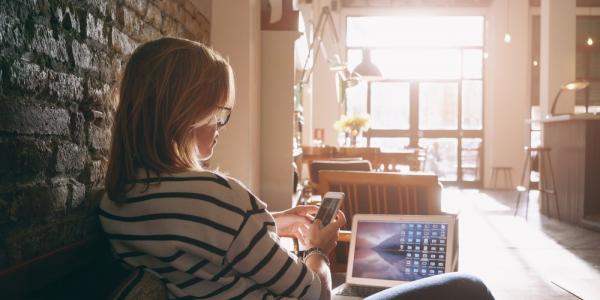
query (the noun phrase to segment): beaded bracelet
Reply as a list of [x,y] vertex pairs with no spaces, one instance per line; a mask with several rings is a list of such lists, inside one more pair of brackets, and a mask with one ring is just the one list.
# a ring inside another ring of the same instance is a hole
[[303,262],[306,263],[307,259],[312,255],[319,255],[324,261],[327,265],[328,267],[330,266],[330,262],[328,256],[324,253],[319,249],[320,248],[314,247],[304,251],[303,256]]

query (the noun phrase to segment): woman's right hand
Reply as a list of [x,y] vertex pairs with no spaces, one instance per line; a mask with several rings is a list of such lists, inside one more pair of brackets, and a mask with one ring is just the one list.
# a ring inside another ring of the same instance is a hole
[[346,224],[346,220],[345,215],[338,209],[335,219],[330,222],[327,226],[322,227],[321,221],[317,219],[311,224],[308,227],[301,230],[302,234],[302,242],[307,249],[315,247],[318,248],[325,253],[329,253],[337,244],[339,229]]

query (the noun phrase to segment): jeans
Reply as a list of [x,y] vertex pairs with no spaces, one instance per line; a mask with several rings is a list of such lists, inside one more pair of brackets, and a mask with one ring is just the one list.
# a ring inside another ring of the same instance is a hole
[[494,297],[482,281],[476,277],[471,275],[460,273],[448,273],[429,277],[390,288],[366,298],[365,300],[384,300],[399,299],[403,300],[430,299],[445,299],[449,300],[453,299],[468,300],[493,300]]

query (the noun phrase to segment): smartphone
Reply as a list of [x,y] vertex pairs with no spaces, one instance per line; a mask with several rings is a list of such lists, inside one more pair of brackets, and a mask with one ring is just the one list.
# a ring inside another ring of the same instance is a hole
[[336,214],[338,209],[339,209],[344,198],[345,194],[341,192],[327,192],[324,196],[324,198],[322,202],[315,218],[321,220],[323,226],[328,225]]

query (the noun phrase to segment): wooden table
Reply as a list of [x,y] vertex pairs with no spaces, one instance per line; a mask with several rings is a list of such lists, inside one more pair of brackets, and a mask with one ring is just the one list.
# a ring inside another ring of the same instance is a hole
[[340,147],[328,146],[320,147],[302,146],[302,164],[309,166],[313,160],[327,160],[343,158],[351,158],[355,157],[370,161],[374,169],[378,169],[383,165],[385,171],[396,171],[396,165],[408,165],[411,171],[421,171],[422,161],[419,155],[419,149],[407,149],[391,152],[382,152],[378,147]]

